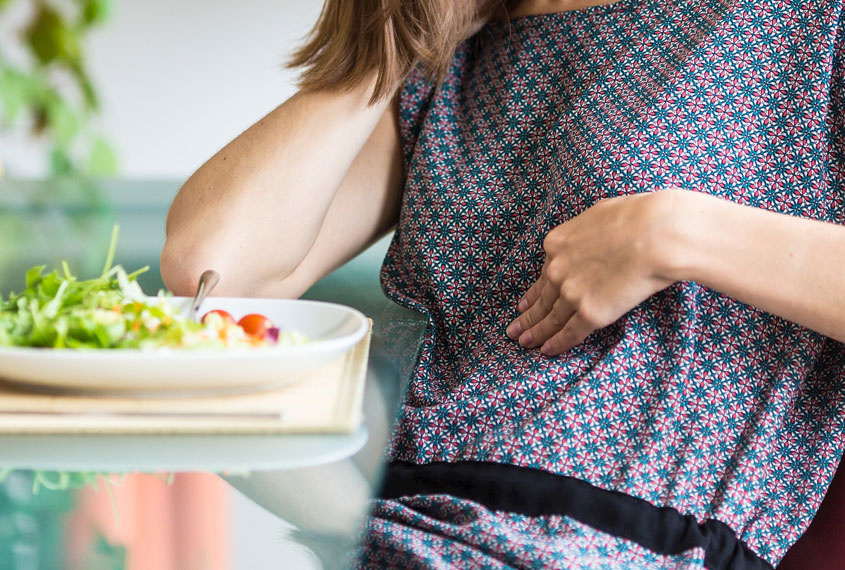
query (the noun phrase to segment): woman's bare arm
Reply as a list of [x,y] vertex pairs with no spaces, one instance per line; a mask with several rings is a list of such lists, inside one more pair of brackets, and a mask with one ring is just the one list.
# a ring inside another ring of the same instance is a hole
[[167,222],[167,238],[161,258],[161,273],[167,288],[177,294],[193,294],[199,274],[209,268],[220,271],[222,279],[214,294],[227,295],[296,297],[321,277],[356,254],[396,224],[403,180],[396,108],[388,100],[368,107],[369,85],[350,92],[300,92],[244,132],[203,165],[180,190],[171,207]]
[[841,263],[845,256],[845,225],[768,210],[737,203],[702,192],[672,191],[675,195],[673,224],[667,226],[670,232],[664,246],[662,274],[676,281],[688,280],[697,282],[763,311],[776,315],[845,344],[845,272]]

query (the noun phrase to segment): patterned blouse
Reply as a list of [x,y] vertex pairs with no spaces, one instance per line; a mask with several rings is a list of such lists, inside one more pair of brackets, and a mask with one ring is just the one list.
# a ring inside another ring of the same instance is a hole
[[834,473],[845,443],[845,345],[818,333],[691,281],[678,282],[655,294],[563,355],[551,358],[523,348],[505,335],[519,298],[540,275],[545,234],[603,199],[675,186],[762,209],[840,224],[845,223],[842,3],[831,0],[620,0],[614,4],[490,23],[458,49],[445,82],[436,89],[415,70],[401,92],[400,122],[407,179],[400,221],[382,268],[382,285],[393,301],[426,314],[429,324],[391,442],[387,478],[368,523],[356,564],[374,568],[772,568],[808,526]]

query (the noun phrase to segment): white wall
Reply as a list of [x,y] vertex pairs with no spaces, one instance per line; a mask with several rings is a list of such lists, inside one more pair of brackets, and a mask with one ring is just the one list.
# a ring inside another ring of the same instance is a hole
[[[111,20],[91,34],[87,49],[91,74],[103,100],[101,127],[114,144],[120,159],[120,176],[132,178],[184,178],[233,137],[294,93],[295,74],[281,67],[287,55],[310,28],[320,11],[320,0],[114,0]],[[22,137],[0,137],[0,155],[10,174],[35,178],[45,174],[41,146]],[[26,18],[26,9],[5,14],[0,31],[6,42]]]

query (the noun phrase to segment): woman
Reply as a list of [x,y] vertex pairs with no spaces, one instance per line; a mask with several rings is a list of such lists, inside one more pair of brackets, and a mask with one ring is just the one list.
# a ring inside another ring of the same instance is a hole
[[374,506],[357,562],[361,567],[772,568],[807,527],[825,492],[843,449],[843,382],[845,371],[845,277],[837,260],[845,258],[841,4],[833,1],[709,0],[683,4],[664,0],[556,0],[515,2],[506,12],[486,3],[328,0],[314,35],[294,60],[305,67],[303,90],[220,151],[184,185],[171,210],[161,272],[173,292],[189,293],[200,270],[213,266],[229,277],[220,293],[293,296],[397,225],[381,274],[384,290],[394,301],[427,314],[430,323],[390,448],[386,484]]

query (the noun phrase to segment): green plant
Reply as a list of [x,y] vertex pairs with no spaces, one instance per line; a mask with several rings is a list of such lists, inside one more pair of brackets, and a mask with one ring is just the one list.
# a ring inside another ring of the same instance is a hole
[[18,38],[23,56],[14,62],[0,50],[0,110],[3,130],[26,128],[32,136],[47,139],[50,173],[56,176],[80,175],[107,176],[115,173],[117,164],[114,152],[104,137],[93,127],[92,120],[99,108],[98,97],[85,65],[84,40],[91,29],[103,23],[110,12],[111,0],[0,0],[0,16],[14,7],[31,8],[29,22],[19,30]]

